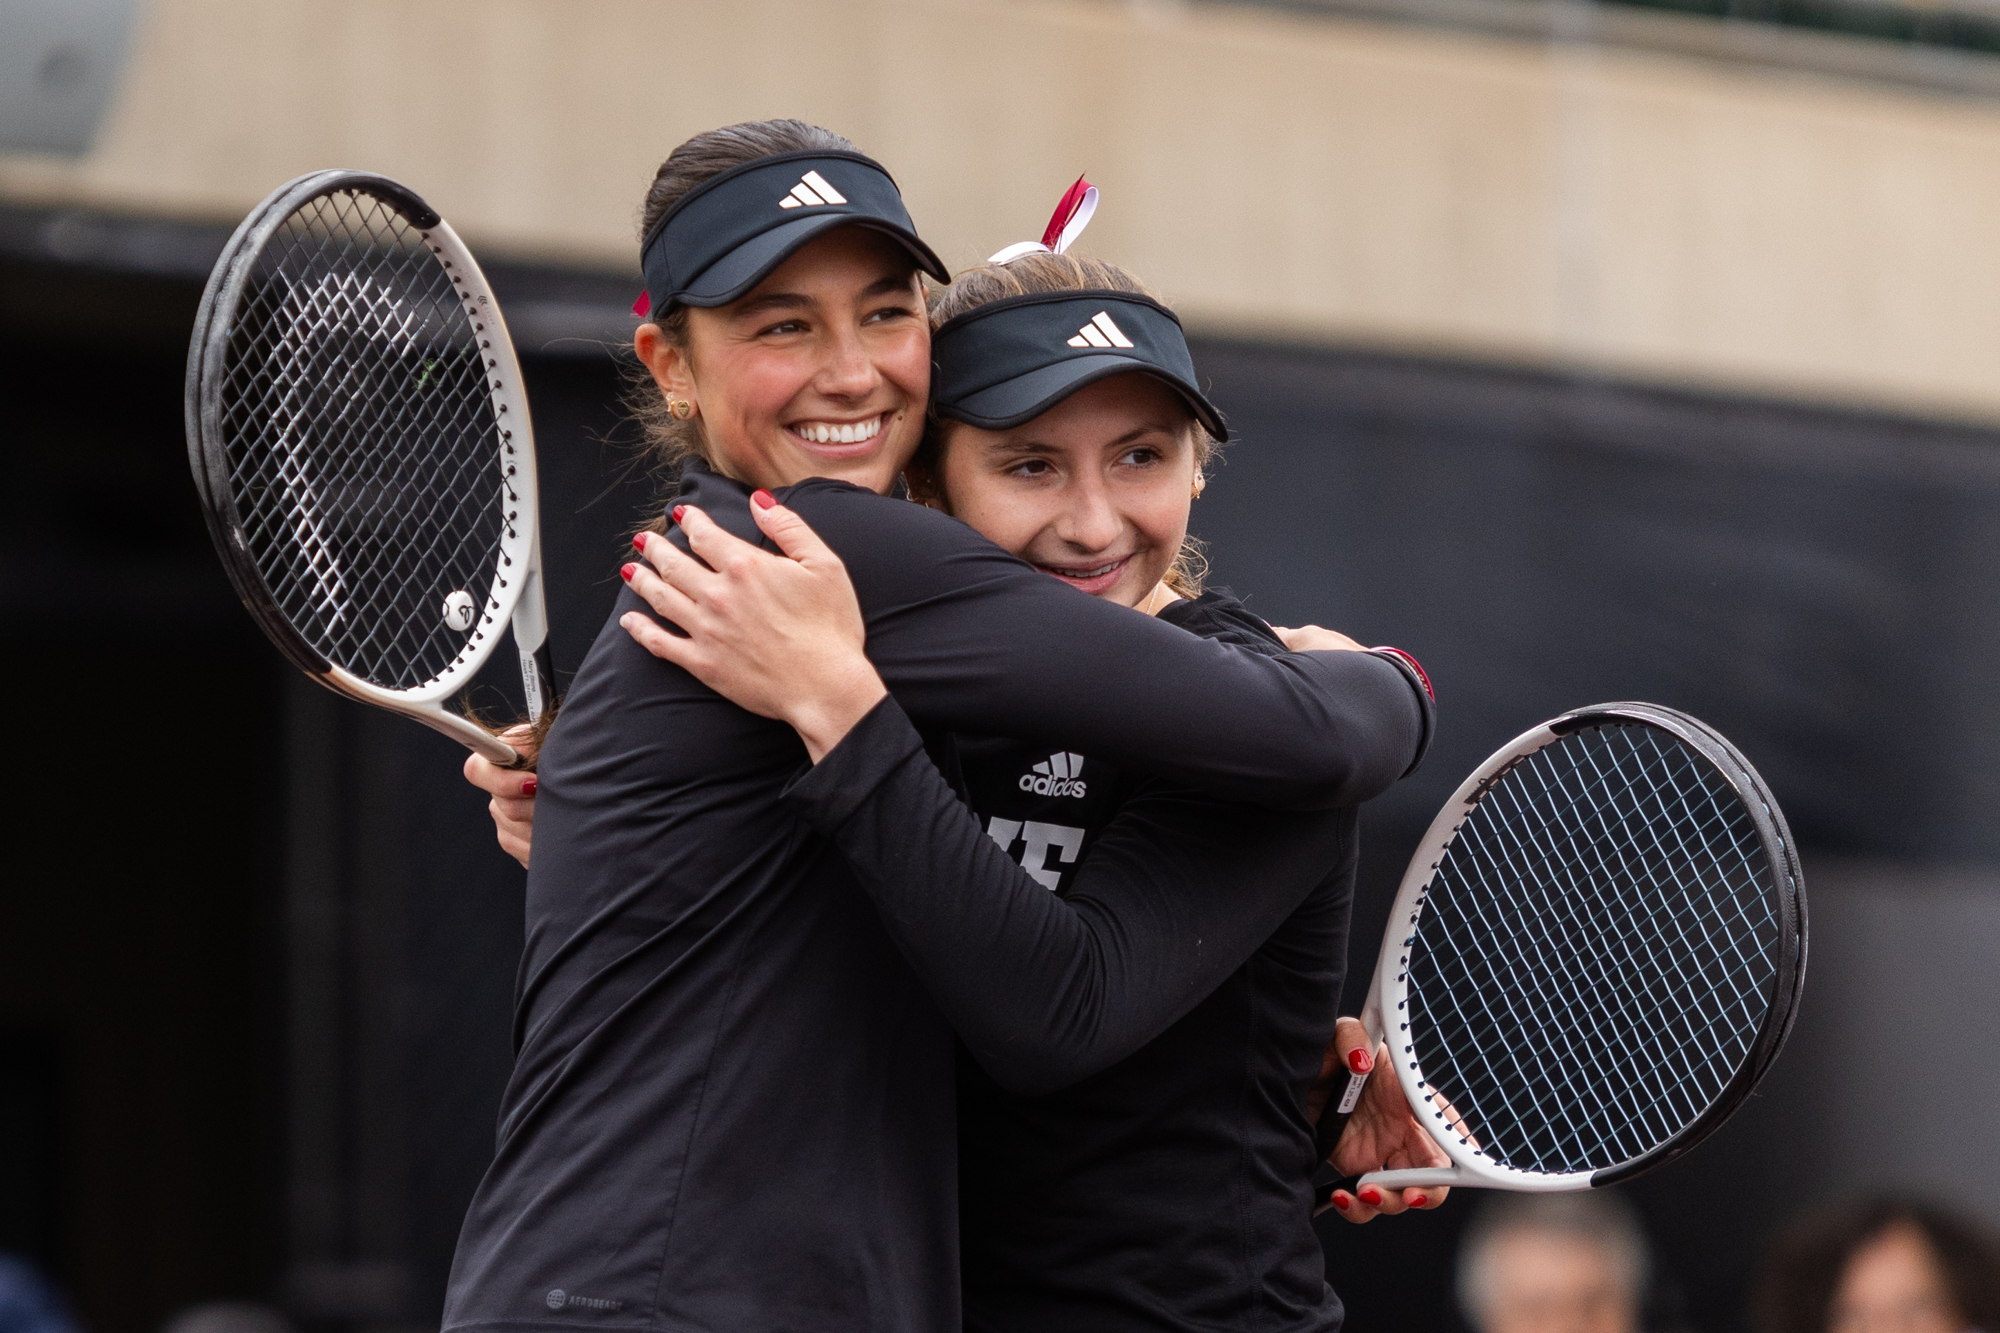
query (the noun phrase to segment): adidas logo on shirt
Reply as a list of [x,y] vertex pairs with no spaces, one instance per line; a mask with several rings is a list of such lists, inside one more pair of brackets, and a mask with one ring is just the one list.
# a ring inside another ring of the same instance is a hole
[[807,172],[788,194],[779,201],[781,208],[787,209],[834,204],[844,204],[849,201],[819,173],[815,169]]
[[1080,798],[1086,796],[1086,785],[1080,778],[1085,757],[1069,752],[1058,752],[1045,761],[1033,765],[1031,772],[1022,775],[1018,784],[1020,789],[1037,795]]
[[1115,347],[1131,349],[1135,345],[1126,337],[1107,312],[1099,311],[1091,321],[1083,326],[1077,335],[1067,340],[1067,345],[1078,348],[1090,347],[1101,348]]

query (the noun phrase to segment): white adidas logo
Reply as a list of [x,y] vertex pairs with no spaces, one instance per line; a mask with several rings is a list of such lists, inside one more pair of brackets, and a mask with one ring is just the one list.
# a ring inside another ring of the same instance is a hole
[[780,199],[780,207],[786,209],[833,204],[844,204],[849,201],[816,170],[807,172],[788,194]]
[[1031,771],[1020,778],[1019,788],[1037,795],[1080,798],[1086,796],[1086,785],[1080,778],[1085,756],[1069,752],[1058,752],[1045,761],[1034,764]]
[[1133,348],[1134,344],[1127,338],[1107,313],[1102,310],[1080,329],[1079,334],[1067,340],[1067,345],[1078,348],[1088,347],[1105,348],[1112,347]]

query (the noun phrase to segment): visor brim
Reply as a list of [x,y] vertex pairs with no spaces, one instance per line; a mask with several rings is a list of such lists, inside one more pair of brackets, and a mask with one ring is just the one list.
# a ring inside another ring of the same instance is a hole
[[961,398],[949,406],[939,406],[939,414],[983,429],[1008,430],[1035,418],[1084,387],[1119,374],[1144,373],[1174,390],[1217,444],[1228,442],[1228,430],[1219,413],[1195,387],[1146,361],[1115,354],[1077,356],[1035,370]]
[[690,282],[687,289],[672,296],[673,302],[705,308],[717,307],[741,298],[800,248],[827,231],[844,226],[864,227],[891,238],[911,254],[920,270],[942,283],[950,282],[950,275],[934,252],[912,232],[879,218],[836,213],[799,218],[761,233],[726,253]]

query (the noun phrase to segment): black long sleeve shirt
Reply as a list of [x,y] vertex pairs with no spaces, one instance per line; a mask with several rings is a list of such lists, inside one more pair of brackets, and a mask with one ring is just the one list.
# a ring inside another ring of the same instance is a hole
[[[1313,1140],[1302,1102],[1333,1031],[1355,871],[1355,810],[1285,814],[1225,803],[1157,780],[1141,781],[1092,756],[995,738],[960,738],[941,758],[960,788],[954,793],[893,701],[887,699],[788,793],[809,820],[838,843],[898,945],[965,1042],[959,1090],[961,1226],[966,1328],[981,1333],[1026,1333],[1048,1329],[1329,1333],[1342,1318],[1309,1223]],[[1161,613],[1189,631],[1279,654],[1283,645],[1233,599],[1212,593]]]
[[[445,1328],[813,1329],[925,1333],[959,1324],[953,1039],[940,1012],[899,954],[835,846],[781,799],[806,756],[791,728],[740,710],[632,641],[616,618],[644,605],[627,591],[581,667],[543,752],[516,1022],[517,1061],[503,1101],[494,1160],[467,1213],[447,1297]],[[943,515],[834,481],[809,480],[782,495],[845,560],[866,620],[869,654],[904,711],[927,730],[1064,737],[1069,745],[1236,800],[1296,809],[1349,806],[1388,786],[1409,762],[1425,720],[1399,669],[1354,652],[1268,657],[1201,638],[1067,589]],[[753,541],[745,487],[691,470],[680,497]]]

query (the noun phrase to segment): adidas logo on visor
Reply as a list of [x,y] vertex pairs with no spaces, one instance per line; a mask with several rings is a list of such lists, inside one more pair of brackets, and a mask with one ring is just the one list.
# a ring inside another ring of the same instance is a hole
[[780,199],[780,207],[787,209],[834,204],[844,204],[849,201],[817,171],[813,170],[807,172],[788,194]]
[[1045,761],[1034,764],[1031,771],[1020,778],[1018,785],[1021,790],[1044,796],[1085,797],[1087,789],[1080,777],[1084,762],[1084,756],[1069,752],[1058,752]]
[[1115,347],[1132,349],[1135,345],[1125,336],[1107,312],[1099,311],[1091,321],[1083,326],[1077,335],[1067,340],[1067,345],[1078,348],[1090,347],[1101,348]]

